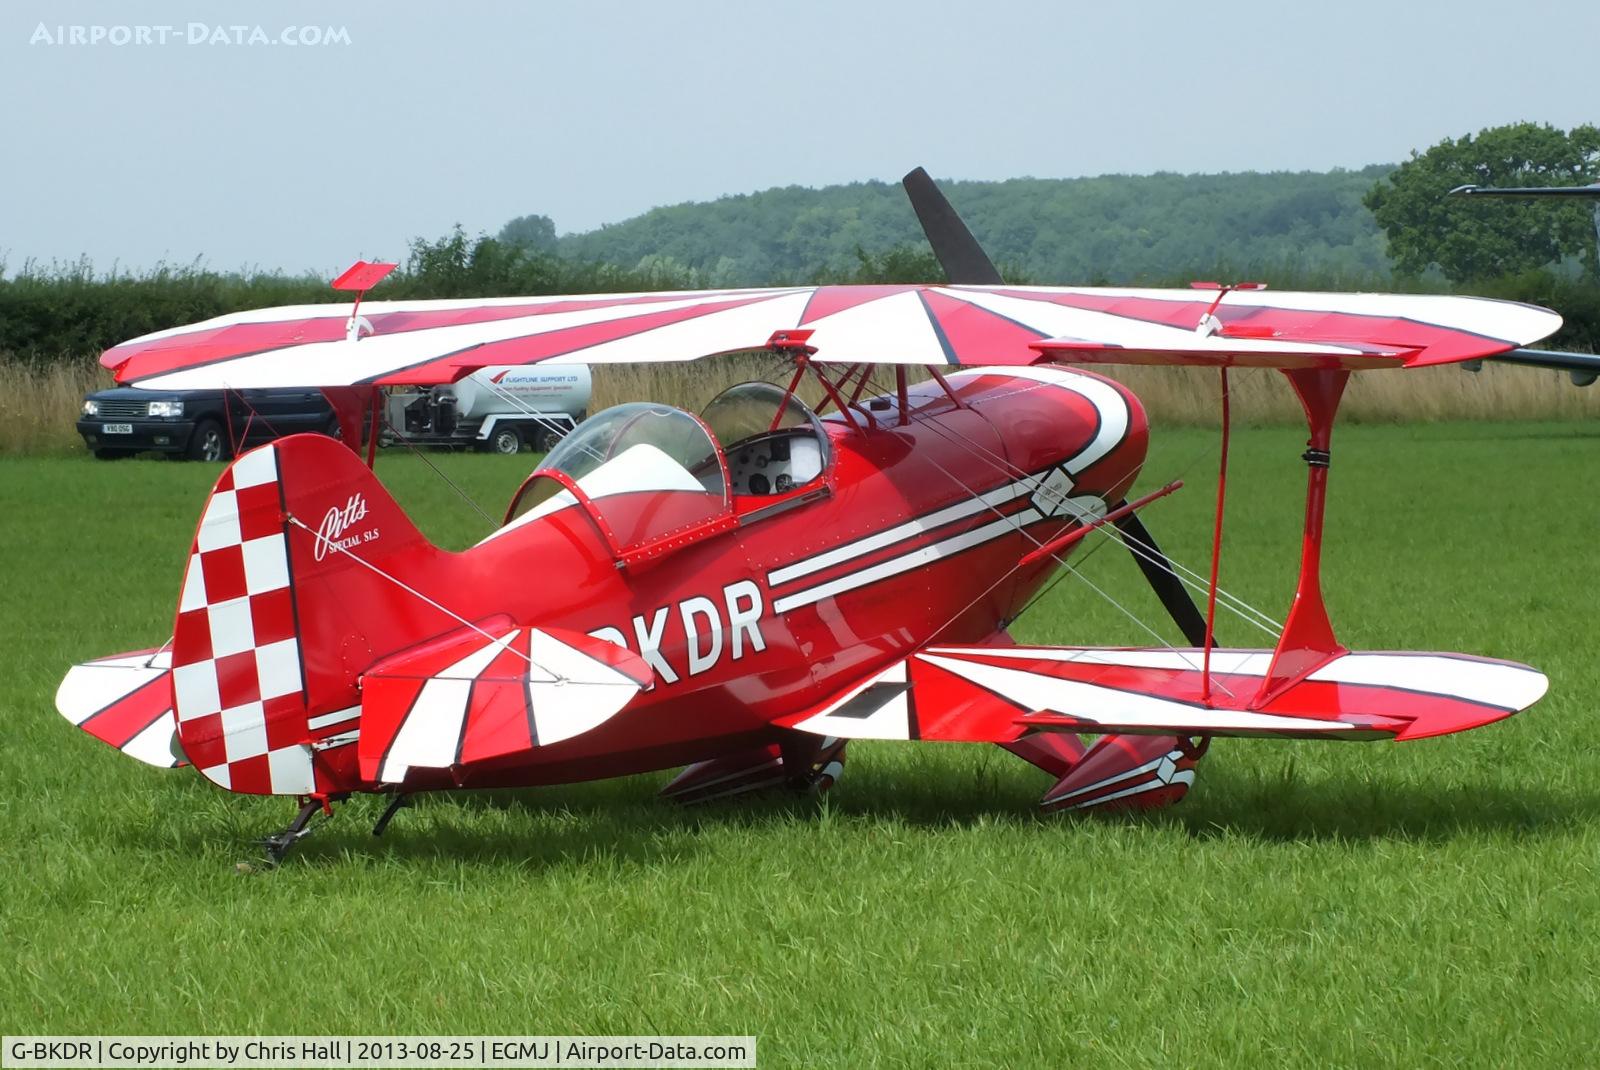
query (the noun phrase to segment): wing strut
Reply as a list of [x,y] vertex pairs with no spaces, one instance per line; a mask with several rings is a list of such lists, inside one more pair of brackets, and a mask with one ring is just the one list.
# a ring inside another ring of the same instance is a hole
[[1251,706],[1257,709],[1331,660],[1348,652],[1335,637],[1323,598],[1320,575],[1321,554],[1332,428],[1350,373],[1343,369],[1299,369],[1284,371],[1307,416],[1310,435],[1307,449],[1302,456],[1308,466],[1307,491],[1300,571],[1295,596],[1268,672]]
[[1221,438],[1212,552],[1207,597],[1207,607],[1205,621],[1201,699],[1208,702],[1211,694],[1210,678],[1211,656],[1215,635],[1215,617],[1225,508],[1227,475],[1231,429],[1231,412],[1228,367],[1220,368],[1221,418]]

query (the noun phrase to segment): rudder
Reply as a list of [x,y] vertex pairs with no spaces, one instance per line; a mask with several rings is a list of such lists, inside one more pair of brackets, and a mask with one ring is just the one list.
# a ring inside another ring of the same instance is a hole
[[428,543],[366,467],[346,447],[322,436],[299,434],[244,453],[217,481],[197,528],[180,594],[172,651],[172,685],[179,742],[191,762],[211,781],[232,791],[256,794],[327,795],[358,784],[353,743],[359,722],[358,673],[393,646],[416,642],[419,628],[440,627],[449,620],[395,585],[421,580],[444,553]]

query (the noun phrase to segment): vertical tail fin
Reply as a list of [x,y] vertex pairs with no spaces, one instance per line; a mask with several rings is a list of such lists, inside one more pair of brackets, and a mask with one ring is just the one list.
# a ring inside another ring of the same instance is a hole
[[353,746],[360,710],[357,677],[377,657],[455,623],[408,590],[444,582],[442,560],[451,557],[428,543],[366,467],[345,446],[317,435],[292,436],[245,453],[223,473],[206,504],[192,547],[179,600],[172,651],[172,684],[179,742],[191,762],[212,782],[236,792],[311,796],[347,790],[359,783]]

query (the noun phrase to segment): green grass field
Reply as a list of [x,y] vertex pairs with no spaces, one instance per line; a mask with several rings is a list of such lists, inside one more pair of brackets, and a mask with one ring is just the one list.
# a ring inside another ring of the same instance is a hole
[[[253,838],[287,821],[292,802],[227,796],[191,773],[144,768],[75,731],[53,711],[52,695],[68,663],[164,640],[194,520],[216,468],[156,461],[0,460],[0,629],[12,652],[0,693],[6,743],[0,751],[1,1027],[7,1033],[756,1033],[762,1065],[1587,1065],[1600,1035],[1600,789],[1593,782],[1600,675],[1594,608],[1600,429],[1590,423],[1346,427],[1337,434],[1326,577],[1333,618],[1347,645],[1487,652],[1536,664],[1552,678],[1550,697],[1526,714],[1473,733],[1409,744],[1218,741],[1184,804],[1152,817],[1038,818],[1032,809],[1048,778],[997,748],[855,743],[842,781],[824,801],[765,801],[681,811],[652,798],[667,774],[585,786],[423,799],[377,841],[368,834],[380,801],[355,799],[277,870],[238,871]],[[1239,433],[1222,582],[1281,619],[1298,551],[1303,432],[1269,429]],[[1207,548],[1214,434],[1159,433],[1142,487],[1184,474],[1191,486],[1146,513],[1171,552],[1198,566]],[[1069,576],[1015,632],[1024,641],[1147,643],[1121,613]],[[413,458],[386,454],[378,469],[432,537],[458,547],[484,533],[483,521]],[[528,468],[528,458],[436,457],[494,513]],[[1084,570],[1152,622],[1160,611],[1123,552],[1106,547]],[[1258,643],[1229,617],[1224,642]]]

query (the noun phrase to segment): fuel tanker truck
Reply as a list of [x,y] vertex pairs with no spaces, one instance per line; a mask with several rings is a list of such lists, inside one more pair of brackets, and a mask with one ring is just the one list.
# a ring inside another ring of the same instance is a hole
[[501,365],[481,368],[453,384],[424,388],[391,388],[386,396],[384,445],[402,440],[412,444],[436,446],[468,446],[512,455],[525,447],[546,452],[585,417],[592,387],[589,367],[582,365]]

